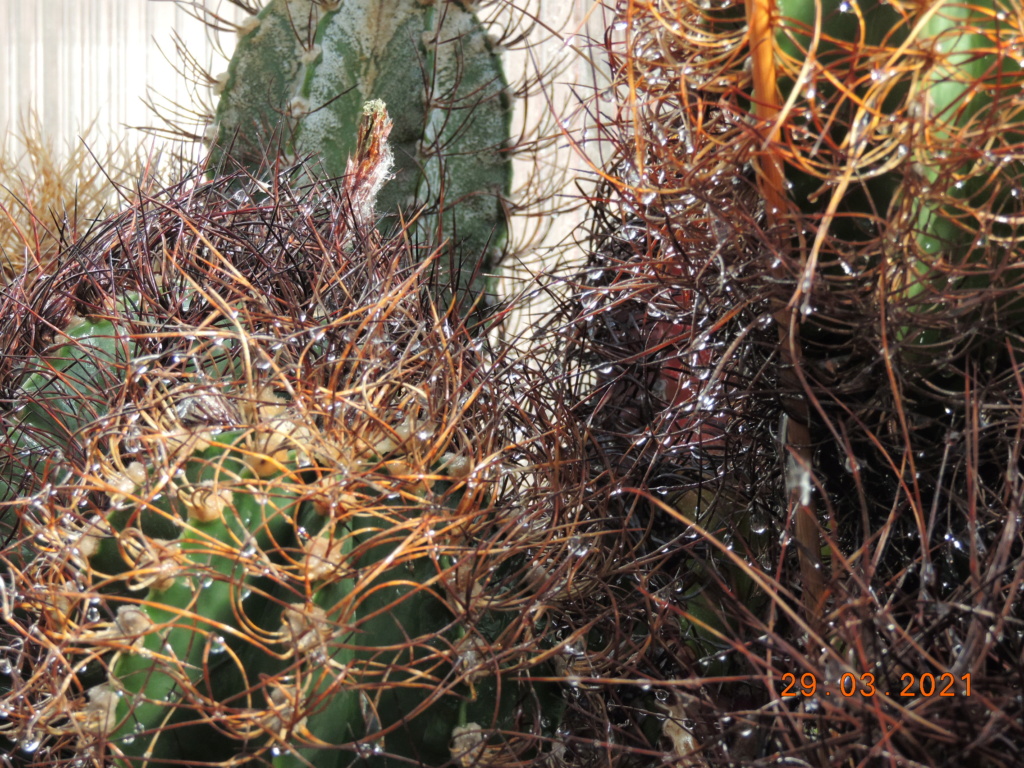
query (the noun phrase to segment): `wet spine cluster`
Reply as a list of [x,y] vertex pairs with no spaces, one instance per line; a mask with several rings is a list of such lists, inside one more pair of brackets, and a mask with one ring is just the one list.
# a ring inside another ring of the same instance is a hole
[[[189,188],[123,213],[77,247],[53,277],[11,284],[3,293],[5,311],[28,306],[28,318],[5,329],[2,485],[4,512],[19,521],[15,539],[5,547],[3,736],[37,759],[194,764],[263,756],[282,766],[408,760],[427,765],[543,758],[564,707],[550,659],[565,640],[549,632],[547,611],[597,584],[580,566],[580,532],[568,533],[590,516],[578,483],[579,453],[544,425],[559,409],[523,360],[512,371],[431,302],[424,275],[402,239],[382,241],[352,202],[385,159],[386,114],[373,104],[363,113],[360,146],[343,186],[314,184],[266,201],[264,184],[244,188],[231,177]],[[553,466],[545,457],[557,446],[563,457]]]
[[[737,764],[758,754],[823,764],[865,764],[877,759],[944,765],[966,753],[983,765],[1003,765],[1006,743],[1023,744],[1018,673],[1022,636],[1008,627],[1021,620],[1018,426],[1021,415],[1021,233],[1024,174],[1020,8],[1008,2],[906,4],[883,2],[637,2],[623,0],[602,41],[615,81],[589,104],[612,169],[596,203],[595,252],[580,280],[575,344],[597,380],[587,416],[618,465],[641,475],[701,544],[685,545],[708,578],[682,605],[698,621],[705,605],[717,606],[695,674],[718,652],[708,634],[730,648],[728,674],[749,674],[746,685],[711,687],[691,699],[694,745],[713,764]],[[956,696],[895,695],[924,673],[960,681]],[[892,695],[845,697],[833,686],[842,674],[869,675]],[[784,674],[816,680],[816,694],[783,695]],[[963,692],[966,669],[993,694],[985,705]],[[722,728],[757,706],[762,729]]]

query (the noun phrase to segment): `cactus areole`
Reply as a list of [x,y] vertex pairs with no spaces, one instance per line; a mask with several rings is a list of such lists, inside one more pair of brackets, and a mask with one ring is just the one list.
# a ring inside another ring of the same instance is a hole
[[391,137],[395,155],[393,178],[381,195],[378,206],[386,229],[411,222],[415,241],[427,249],[445,242],[448,254],[438,262],[438,285],[458,282],[454,292],[462,300],[475,299],[488,288],[488,276],[505,241],[504,197],[509,191],[511,166],[508,154],[510,111],[501,61],[478,18],[462,3],[413,0],[346,0],[331,3],[306,0],[273,0],[240,28],[240,38],[224,82],[211,133],[214,171],[224,166],[225,153],[249,169],[265,168],[279,156],[310,158],[325,178],[341,177],[355,148],[356,125],[364,103],[375,98],[385,103],[395,125]]

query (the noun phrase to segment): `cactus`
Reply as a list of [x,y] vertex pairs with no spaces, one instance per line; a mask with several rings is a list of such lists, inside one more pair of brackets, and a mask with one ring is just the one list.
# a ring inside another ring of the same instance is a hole
[[[888,269],[896,302],[908,310],[896,338],[919,363],[927,356],[939,369],[962,354],[973,355],[959,331],[939,328],[951,302],[971,303],[977,290],[992,284],[1002,296],[996,303],[962,315],[961,324],[984,322],[988,312],[1000,313],[1013,327],[1022,322],[1014,275],[1001,245],[1015,240],[1021,207],[1019,183],[1024,172],[1018,150],[1024,119],[1015,97],[1022,84],[1019,29],[1004,22],[1016,7],[995,0],[978,4],[936,2],[907,13],[877,2],[811,4],[781,0],[773,44],[783,92],[759,85],[765,104],[791,102],[793,110],[781,113],[780,137],[788,139],[790,152],[779,152],[775,160],[795,187],[792,201],[802,214],[822,221],[807,245],[807,279],[820,262],[833,269],[833,254],[847,244],[871,243],[865,219],[884,218],[884,237],[868,263]],[[800,72],[810,55],[823,61],[847,61],[833,66],[830,81]],[[819,136],[808,134],[803,122],[825,112],[833,115],[832,125]],[[845,77],[859,83],[854,93],[836,86]],[[814,19],[820,20],[821,39],[814,39]],[[826,194],[821,183],[833,184]]]
[[[693,675],[713,674],[695,715],[686,757],[710,766],[795,761],[816,765],[861,764],[884,751],[889,761],[935,766],[967,753],[981,765],[1000,765],[1024,743],[1020,700],[1002,692],[1020,650],[1020,636],[990,632],[991,619],[951,615],[965,600],[1006,622],[1022,619],[1020,596],[986,588],[1012,580],[1016,562],[998,549],[1016,527],[1021,369],[1021,234],[1024,176],[1020,4],[994,0],[974,3],[855,0],[626,0],[605,39],[614,81],[590,106],[614,162],[596,202],[598,248],[580,278],[576,354],[593,368],[598,385],[586,416],[603,448],[651,489],[657,508],[693,538],[692,591],[681,600],[680,622],[694,640]],[[820,681],[867,674],[881,693],[924,668],[958,682],[957,701],[930,699],[928,722],[916,721],[895,695],[876,696],[874,711]],[[793,698],[776,681],[816,682]],[[717,727],[742,719],[752,740]],[[791,729],[787,712],[809,717]],[[991,637],[973,649],[964,638]],[[752,699],[765,715],[750,718]]]
[[[20,636],[15,657],[7,643],[0,683],[0,731],[36,759],[88,759],[117,765],[269,761],[276,765],[386,765],[544,759],[565,705],[549,658],[559,645],[521,607],[532,593],[550,605],[580,590],[544,585],[537,573],[558,573],[560,558],[581,574],[577,554],[543,525],[520,528],[523,504],[539,505],[560,482],[557,465],[515,466],[552,439],[571,452],[550,430],[531,431],[522,363],[513,371],[494,361],[455,318],[444,320],[421,288],[427,265],[414,266],[402,238],[383,241],[358,214],[369,209],[386,165],[386,114],[370,104],[343,189],[307,187],[308,199],[260,201],[261,185],[241,218],[235,179],[222,179],[178,192],[150,209],[131,209],[103,226],[67,258],[57,277],[36,289],[16,281],[1,294],[5,308],[22,301],[47,320],[44,332],[31,322],[5,330],[3,435],[0,474],[3,513],[17,515],[19,539],[5,550],[4,633]],[[524,549],[545,565],[523,566]],[[287,226],[291,242],[283,249],[277,237]]]
[[225,79],[211,130],[214,143],[212,166],[221,167],[225,152],[254,169],[265,166],[268,155],[311,156],[324,177],[339,177],[344,173],[362,103],[373,98],[383,100],[396,124],[391,137],[395,152],[394,178],[379,199],[387,227],[412,219],[423,206],[413,231],[422,244],[437,244],[449,239],[449,253],[439,260],[438,286],[456,285],[464,309],[491,287],[489,277],[505,239],[503,197],[509,190],[511,167],[508,151],[510,114],[500,60],[475,14],[463,2],[422,2],[418,0],[346,0],[332,3],[291,0],[273,0],[244,26]]

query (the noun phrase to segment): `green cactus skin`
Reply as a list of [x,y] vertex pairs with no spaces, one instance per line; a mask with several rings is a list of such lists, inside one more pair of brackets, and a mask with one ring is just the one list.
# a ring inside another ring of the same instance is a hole
[[[100,418],[106,414],[107,404],[101,399],[83,397],[83,393],[102,391],[114,383],[109,377],[110,370],[123,365],[136,351],[122,330],[108,320],[99,319],[92,322],[81,319],[76,328],[67,330],[69,344],[57,347],[53,354],[41,360],[37,370],[28,372],[23,387],[37,394],[4,431],[4,437],[20,460],[18,470],[22,478],[33,473],[44,457],[65,448],[72,437],[87,422]],[[19,495],[19,478],[10,476],[10,467],[0,477],[0,502]]]
[[508,153],[510,112],[500,60],[477,17],[461,3],[412,0],[344,0],[339,3],[316,3],[309,0],[273,0],[245,26],[227,73],[212,129],[214,168],[222,165],[224,151],[253,170],[265,167],[274,142],[288,156],[312,156],[328,178],[345,174],[363,104],[373,98],[384,101],[394,121],[392,139],[395,155],[394,178],[380,195],[379,210],[387,215],[386,227],[411,219],[421,206],[427,206],[415,225],[416,240],[425,244],[446,241],[455,246],[439,260],[438,286],[446,287],[459,281],[461,301],[471,301],[492,287],[485,275],[493,269],[507,234],[503,201],[510,188],[511,165]]
[[251,586],[252,557],[261,550],[254,532],[263,529],[282,531],[301,503],[294,492],[270,487],[264,495],[252,492],[261,483],[246,464],[248,435],[244,431],[220,434],[210,448],[196,452],[183,468],[188,482],[196,488],[207,482],[220,493],[231,493],[222,514],[210,521],[188,520],[188,511],[180,509],[181,492],[173,503],[167,494],[152,502],[152,511],[162,513],[183,530],[172,542],[177,547],[170,587],[157,582],[143,597],[138,605],[150,623],[140,645],[122,653],[112,672],[125,692],[119,713],[123,726],[111,737],[129,755],[172,759],[181,749],[173,732],[159,734],[162,725],[180,715],[168,705],[177,700],[184,676],[191,685],[200,685],[210,659],[227,652],[230,644],[221,633],[232,630],[247,643],[245,628],[234,627],[238,613],[243,612],[244,594]]
[[[525,694],[513,680],[502,696],[485,682],[474,699],[454,677],[449,651],[464,633],[446,603],[439,564],[415,551],[391,567],[383,567],[415,532],[416,496],[388,470],[369,468],[421,450],[384,436],[360,462],[379,500],[365,500],[372,513],[330,520],[313,507],[332,492],[317,485],[341,468],[315,453],[313,430],[280,416],[287,403],[247,400],[234,387],[219,387],[205,397],[239,405],[240,419],[229,428],[193,427],[135,438],[156,441],[153,465],[144,469],[138,464],[107,478],[114,500],[90,566],[92,590],[111,614],[108,628],[81,635],[81,642],[100,636],[114,648],[107,687],[118,695],[108,739],[121,763],[157,765],[230,758],[240,734],[252,731],[251,741],[275,752],[274,765],[349,765],[354,758],[369,766],[390,765],[394,754],[435,766],[448,761],[453,730],[470,722],[512,722],[512,703]],[[129,341],[124,324],[96,318],[77,323],[38,367],[77,373],[77,381],[92,383],[137,365],[139,334]],[[35,372],[22,385],[32,411],[19,425],[45,435],[66,435],[87,428],[94,418],[77,413],[70,387]],[[326,539],[337,545],[328,557],[338,566],[336,575],[315,571],[320,560],[304,547],[296,532],[316,541],[327,524],[336,526]],[[244,724],[229,740],[194,722],[217,708]],[[423,506],[440,491],[445,504],[458,507],[464,493],[446,482],[421,490]],[[225,363],[204,359],[201,367],[230,382],[237,374]],[[299,739],[293,727],[325,742],[323,748],[291,748]],[[272,675],[288,684],[260,686],[259,675]],[[167,404],[178,413],[189,406],[181,400]],[[402,490],[403,502],[383,499]],[[442,461],[430,470],[443,478]],[[104,418],[111,409],[98,407],[95,415]],[[302,600],[301,581],[312,591]],[[218,349],[242,344],[238,337]],[[66,400],[52,398],[55,387]]]

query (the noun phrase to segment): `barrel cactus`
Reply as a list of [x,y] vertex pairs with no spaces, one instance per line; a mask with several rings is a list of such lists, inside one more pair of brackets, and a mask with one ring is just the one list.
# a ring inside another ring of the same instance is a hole
[[[1007,589],[1020,565],[1018,497],[1021,402],[1024,176],[1020,3],[849,0],[626,1],[603,39],[614,80],[589,109],[609,150],[603,194],[595,195],[597,246],[580,278],[574,344],[598,381],[587,416],[607,453],[646,482],[659,501],[653,508],[693,538],[693,590],[681,600],[685,621],[707,630],[694,638],[694,677],[714,671],[692,712],[688,759],[710,765],[782,763],[817,765],[1004,765],[1024,743],[1019,688],[1021,593]],[[950,686],[941,696],[921,682],[934,679]]]
[[451,0],[424,3],[419,0],[273,0],[241,27],[238,44],[225,77],[210,134],[213,144],[212,167],[221,168],[225,154],[255,170],[277,155],[311,157],[320,178],[342,176],[350,152],[362,103],[373,98],[384,101],[395,123],[392,138],[395,154],[394,178],[379,198],[386,228],[419,216],[409,233],[428,250],[445,243],[446,254],[437,261],[439,286],[454,286],[464,309],[492,287],[490,277],[505,239],[504,197],[509,191],[511,164],[508,152],[510,110],[501,61],[470,4]]
[[581,555],[601,494],[582,492],[586,475],[563,408],[542,367],[495,353],[435,304],[405,238],[383,239],[359,212],[386,173],[388,119],[378,102],[365,109],[358,147],[342,185],[307,185],[294,191],[281,178],[278,198],[268,202],[258,182],[240,206],[238,178],[189,184],[107,221],[69,253],[53,276],[9,285],[0,296],[9,323],[3,333],[0,504],[16,528],[3,550],[3,667],[0,671],[0,733],[27,762],[90,764],[479,765],[547,759],[564,713],[562,647],[581,643],[577,633],[552,626],[561,604],[583,599],[601,583],[590,572],[605,560]]

